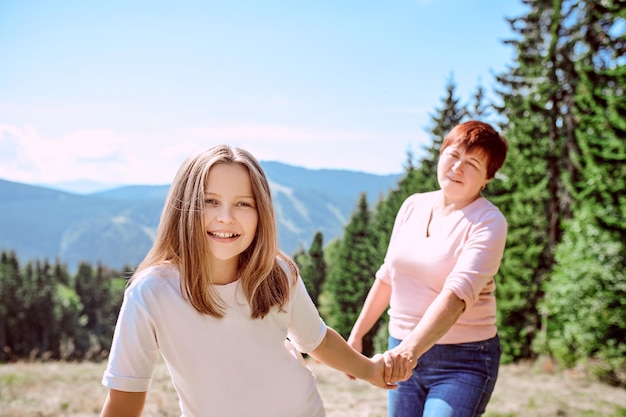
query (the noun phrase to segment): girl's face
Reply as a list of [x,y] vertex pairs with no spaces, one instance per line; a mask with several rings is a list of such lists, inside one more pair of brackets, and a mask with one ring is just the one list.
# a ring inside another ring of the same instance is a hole
[[248,170],[241,165],[219,163],[210,169],[204,192],[205,207],[204,212],[204,218],[211,253],[216,259],[237,261],[240,254],[248,248],[254,239],[256,233],[258,221],[258,213]]
[[460,203],[464,205],[468,204],[478,197],[482,188],[490,181],[487,178],[487,167],[488,159],[486,155],[480,151],[473,151],[469,154],[465,148],[457,145],[450,145],[444,150],[440,156],[438,164],[438,180],[441,188],[444,192],[446,203]]

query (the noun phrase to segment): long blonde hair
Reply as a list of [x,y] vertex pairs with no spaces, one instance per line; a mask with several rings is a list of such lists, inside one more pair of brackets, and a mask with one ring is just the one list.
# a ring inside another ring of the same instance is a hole
[[217,317],[224,316],[224,306],[211,281],[210,254],[204,221],[204,190],[210,169],[217,163],[238,164],[248,169],[259,218],[255,237],[250,245],[239,257],[239,279],[251,309],[251,318],[263,318],[275,306],[282,309],[289,299],[290,280],[278,261],[283,259],[293,275],[297,277],[297,268],[294,262],[279,249],[274,208],[268,181],[260,164],[253,155],[242,149],[219,144],[187,159],[180,167],[170,188],[161,216],[154,244],[131,278],[131,282],[140,271],[150,266],[169,262],[177,266],[180,272],[181,291],[195,309],[202,313]]

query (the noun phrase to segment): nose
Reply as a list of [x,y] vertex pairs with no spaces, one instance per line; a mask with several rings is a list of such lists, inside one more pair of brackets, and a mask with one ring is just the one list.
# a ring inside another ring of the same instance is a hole
[[234,222],[234,218],[232,214],[230,206],[224,205],[220,208],[217,218],[218,222],[220,222],[225,224],[229,224]]
[[457,171],[461,169],[462,165],[462,161],[460,159],[453,164],[451,169],[454,171]]

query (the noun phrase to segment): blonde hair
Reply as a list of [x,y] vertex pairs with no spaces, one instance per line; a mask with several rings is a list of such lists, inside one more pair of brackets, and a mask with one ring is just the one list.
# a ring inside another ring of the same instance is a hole
[[138,272],[150,266],[166,263],[177,265],[180,273],[181,291],[198,312],[216,317],[224,317],[224,306],[212,284],[211,277],[213,272],[206,258],[211,256],[204,224],[204,190],[210,169],[217,164],[237,164],[246,168],[249,174],[259,218],[255,237],[250,245],[239,257],[239,279],[251,310],[251,318],[263,318],[275,306],[282,309],[289,299],[290,279],[279,263],[281,258],[293,274],[297,277],[297,268],[294,262],[279,249],[274,208],[268,181],[260,164],[253,155],[242,149],[219,144],[187,159],[180,167],[171,186],[162,212],[155,242],[131,279],[135,278]]

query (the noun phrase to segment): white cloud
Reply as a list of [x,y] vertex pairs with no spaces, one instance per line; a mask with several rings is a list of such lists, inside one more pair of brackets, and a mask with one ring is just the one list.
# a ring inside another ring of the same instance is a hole
[[0,178],[21,182],[48,184],[66,181],[85,180],[113,184],[165,184],[171,181],[183,160],[188,156],[221,142],[245,148],[262,161],[272,160],[313,169],[327,168],[356,170],[382,174],[402,172],[408,149],[424,141],[424,135],[408,136],[386,132],[315,128],[306,126],[261,124],[243,125],[222,125],[179,129],[173,132],[121,132],[110,129],[82,129],[60,137],[46,136],[31,126],[0,125]]

